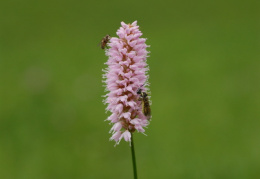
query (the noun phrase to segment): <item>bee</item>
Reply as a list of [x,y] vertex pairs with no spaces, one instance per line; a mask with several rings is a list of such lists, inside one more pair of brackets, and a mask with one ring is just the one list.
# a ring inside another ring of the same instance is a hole
[[100,43],[100,47],[103,49],[105,49],[107,46],[107,44],[111,38],[110,35],[106,35],[101,41]]
[[143,114],[147,117],[147,120],[150,120],[151,116],[151,110],[148,96],[146,92],[142,92],[142,89],[139,88],[137,91],[137,93],[140,97],[139,100],[142,101],[142,110]]

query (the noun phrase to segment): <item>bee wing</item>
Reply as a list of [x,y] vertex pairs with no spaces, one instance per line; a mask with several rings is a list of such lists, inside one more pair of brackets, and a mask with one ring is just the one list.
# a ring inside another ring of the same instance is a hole
[[102,44],[103,40],[101,40],[98,44],[97,46],[102,48]]

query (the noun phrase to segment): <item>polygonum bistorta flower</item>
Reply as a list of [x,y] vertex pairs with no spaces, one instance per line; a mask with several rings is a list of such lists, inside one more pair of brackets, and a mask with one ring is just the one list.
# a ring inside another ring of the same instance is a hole
[[140,99],[140,95],[136,93],[138,90],[147,91],[148,83],[147,81],[148,77],[147,73],[148,69],[146,61],[148,52],[145,48],[149,47],[145,44],[146,40],[145,38],[139,38],[142,34],[137,25],[137,20],[131,24],[126,24],[122,21],[120,27],[117,32],[118,38],[113,36],[108,44],[109,48],[106,50],[106,54],[109,58],[106,63],[109,67],[105,70],[106,74],[104,75],[106,86],[106,91],[108,91],[105,101],[108,105],[106,109],[112,113],[107,119],[113,124],[113,126],[110,131],[114,135],[109,139],[115,140],[118,144],[123,137],[125,141],[131,141],[131,134],[136,130],[143,133],[145,132],[144,128],[149,124],[149,116],[145,116],[142,111],[142,102]]

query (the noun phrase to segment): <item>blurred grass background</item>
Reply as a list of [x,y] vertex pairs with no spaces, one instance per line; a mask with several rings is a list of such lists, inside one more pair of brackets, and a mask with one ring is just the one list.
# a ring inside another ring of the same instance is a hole
[[138,173],[140,179],[151,178],[206,179],[253,179],[260,178],[260,63],[260,1],[225,0],[214,1],[147,1],[112,1],[56,1],[11,0],[0,2],[0,179],[70,179],[133,178],[129,144],[123,141],[115,148],[113,142],[109,142],[109,123],[104,121],[109,114],[105,114],[105,109],[101,96],[105,94],[102,82],[102,69],[107,58],[98,46],[101,39],[107,34],[115,36],[121,21],[128,23],[137,20],[150,48],[151,55],[148,59],[152,98],[152,121],[146,132],[148,136],[136,134],[135,139]]

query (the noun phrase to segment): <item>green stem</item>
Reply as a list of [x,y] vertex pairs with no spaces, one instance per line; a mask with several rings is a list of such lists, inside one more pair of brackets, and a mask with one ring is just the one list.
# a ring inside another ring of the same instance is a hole
[[137,179],[137,171],[136,164],[135,153],[134,146],[133,133],[131,133],[131,147],[132,159],[133,165],[134,179]]

